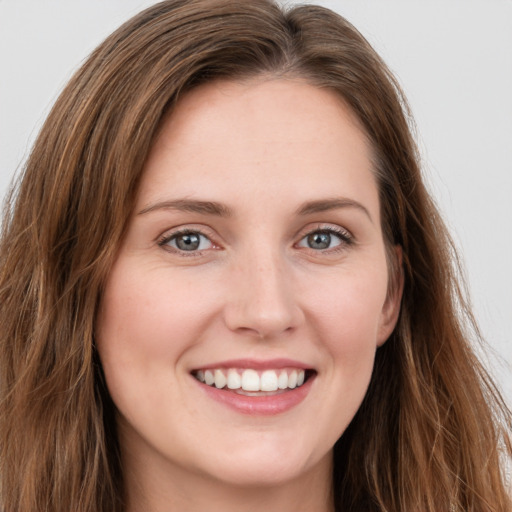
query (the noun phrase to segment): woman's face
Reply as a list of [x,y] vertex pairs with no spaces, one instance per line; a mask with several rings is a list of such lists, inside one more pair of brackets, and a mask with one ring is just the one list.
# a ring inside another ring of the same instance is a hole
[[332,447],[354,416],[368,388],[376,349],[388,338],[397,320],[399,296],[387,299],[388,277],[384,243],[380,224],[378,191],[372,170],[368,144],[355,118],[334,93],[294,80],[261,80],[243,84],[220,82],[204,85],[185,96],[164,124],[147,161],[134,212],[123,244],[108,279],[98,319],[97,343],[109,390],[118,411],[119,436],[125,462],[136,472],[176,478],[194,475],[225,483],[266,485],[295,480],[306,474],[329,474]]

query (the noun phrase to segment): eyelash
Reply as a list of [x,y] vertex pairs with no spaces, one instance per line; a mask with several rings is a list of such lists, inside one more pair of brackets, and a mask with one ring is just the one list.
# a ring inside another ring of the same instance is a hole
[[325,227],[319,226],[314,229],[309,231],[301,237],[299,243],[306,239],[310,236],[316,234],[324,234],[333,235],[340,239],[340,243],[333,247],[322,250],[318,250],[311,248],[307,248],[316,253],[320,253],[335,254],[347,249],[350,246],[354,244],[354,237],[350,232],[340,227],[326,226]]
[[[319,226],[302,235],[297,245],[308,237],[315,234],[324,234],[333,235],[341,240],[339,244],[331,248],[317,250],[309,247],[304,247],[315,253],[326,253],[333,254],[344,250],[349,246],[354,244],[354,238],[352,234],[345,229],[329,226]],[[188,235],[197,235],[208,240],[215,248],[215,245],[209,236],[199,229],[194,229],[186,228],[174,231],[169,234],[164,234],[157,242],[159,246],[168,251],[173,252],[185,257],[201,256],[205,250],[210,250],[212,249],[194,250],[188,251],[180,249],[176,247],[172,247],[168,245],[172,240],[176,240],[178,237]]]
[[206,238],[214,247],[216,245],[211,241],[211,237],[202,232],[200,229],[194,229],[186,228],[184,229],[179,229],[169,234],[164,234],[157,242],[159,246],[168,251],[179,254],[180,256],[189,257],[199,256],[203,254],[205,250],[198,250],[188,251],[182,250],[176,247],[172,247],[168,245],[171,241],[176,239],[181,236],[190,235],[197,235],[200,237]]

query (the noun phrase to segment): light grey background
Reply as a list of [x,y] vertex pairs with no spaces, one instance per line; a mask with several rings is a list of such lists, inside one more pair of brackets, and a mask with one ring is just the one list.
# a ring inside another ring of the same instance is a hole
[[[430,187],[461,250],[465,263],[474,305],[483,333],[491,347],[489,366],[498,379],[510,403],[512,399],[512,174],[512,0],[326,0],[315,2],[331,8],[348,18],[369,40],[397,75],[408,97],[417,121],[419,142]],[[143,8],[157,2],[145,0],[0,0],[0,197],[4,196],[12,176],[25,158],[41,124],[62,87],[87,54],[122,22]]]

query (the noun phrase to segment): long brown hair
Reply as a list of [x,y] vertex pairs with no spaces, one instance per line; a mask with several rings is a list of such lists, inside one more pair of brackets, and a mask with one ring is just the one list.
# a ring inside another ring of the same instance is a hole
[[123,510],[123,479],[112,404],[105,387],[94,345],[94,323],[103,284],[114,260],[129,217],[146,158],[162,119],[183,94],[199,84],[219,79],[241,80],[262,74],[301,78],[316,86],[334,90],[358,116],[372,145],[381,201],[382,225],[388,247],[402,245],[405,286],[399,323],[389,340],[378,350],[369,391],[357,415],[334,448],[333,487],[337,511],[507,511],[512,505],[505,486],[500,457],[510,453],[511,414],[469,344],[480,337],[463,292],[453,245],[421,178],[407,104],[395,79],[365,39],[345,19],[322,7],[304,6],[283,10],[270,0],[169,0],[151,7],[123,25],[95,50],[58,98],[34,146],[23,176],[6,206],[0,252],[0,505],[5,512],[45,511],[50,512],[119,512]]

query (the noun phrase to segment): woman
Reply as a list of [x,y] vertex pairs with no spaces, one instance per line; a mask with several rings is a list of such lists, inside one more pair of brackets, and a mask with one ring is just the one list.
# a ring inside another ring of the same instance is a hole
[[452,245],[421,179],[416,150],[408,126],[406,105],[396,81],[362,36],[342,18],[321,7],[297,7],[286,12],[267,0],[244,2],[194,0],[159,3],[126,23],[96,50],[62,93],[38,138],[6,221],[1,245],[2,407],[0,468],[3,510],[93,511],[180,510],[393,510],[508,510],[510,506],[499,459],[510,450],[510,413],[468,344],[478,331],[455,277]]

